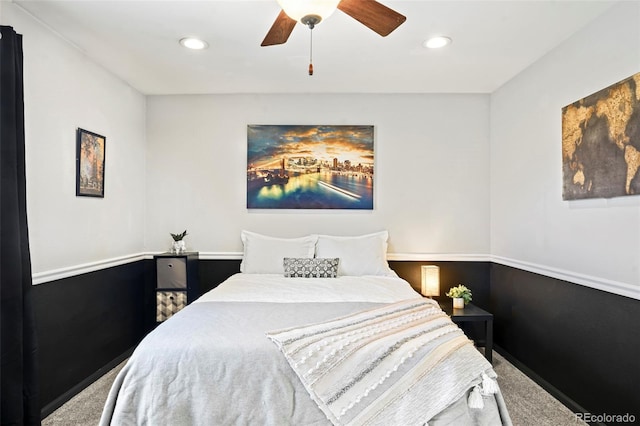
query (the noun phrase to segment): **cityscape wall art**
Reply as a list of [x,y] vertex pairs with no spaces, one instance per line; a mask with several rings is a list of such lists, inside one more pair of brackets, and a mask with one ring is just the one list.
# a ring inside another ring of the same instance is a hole
[[247,125],[247,209],[354,209],[373,210],[374,159],[374,130],[372,125]]

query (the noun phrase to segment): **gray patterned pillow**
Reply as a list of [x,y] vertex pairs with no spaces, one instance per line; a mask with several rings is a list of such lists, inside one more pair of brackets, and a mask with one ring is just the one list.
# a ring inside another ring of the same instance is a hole
[[322,278],[336,278],[337,276],[339,262],[339,258],[283,258],[284,273],[284,277]]

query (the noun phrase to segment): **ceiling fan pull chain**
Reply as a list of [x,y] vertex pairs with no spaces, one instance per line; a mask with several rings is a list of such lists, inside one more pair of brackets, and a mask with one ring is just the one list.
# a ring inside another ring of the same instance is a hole
[[309,76],[312,76],[313,74],[312,54],[313,32],[313,27],[310,27],[310,60],[308,72],[309,72]]

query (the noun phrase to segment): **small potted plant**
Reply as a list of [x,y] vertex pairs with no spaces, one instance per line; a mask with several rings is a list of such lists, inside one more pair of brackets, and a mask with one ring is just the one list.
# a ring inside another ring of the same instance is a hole
[[186,246],[185,242],[183,238],[188,235],[186,230],[185,230],[181,233],[176,234],[170,233],[170,234],[174,240],[172,244],[172,248],[171,252],[175,254],[180,254],[186,251]]
[[453,307],[457,309],[461,309],[472,300],[472,293],[470,289],[463,285],[459,285],[451,288],[446,294],[446,296],[453,298]]

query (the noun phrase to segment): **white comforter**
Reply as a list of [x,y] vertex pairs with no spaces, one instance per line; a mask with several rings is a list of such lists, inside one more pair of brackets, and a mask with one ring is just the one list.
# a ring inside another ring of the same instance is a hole
[[358,302],[391,303],[402,300],[421,297],[406,281],[396,276],[344,276],[336,278],[284,278],[279,274],[246,274],[240,273],[234,275],[214,289],[200,297],[196,302],[225,301],[288,303],[313,302]]
[[[325,426],[331,423],[312,398],[279,349],[267,337],[268,332],[331,320],[398,301],[420,297],[407,282],[397,277],[344,277],[333,279],[284,278],[280,275],[262,275],[236,274],[160,325],[142,341],[116,379],[106,402],[100,426],[164,425],[179,426],[214,425],[258,425]],[[429,420],[429,425],[511,425],[500,392],[485,398],[484,410],[469,409],[465,395],[432,419],[420,418],[419,426]]]

